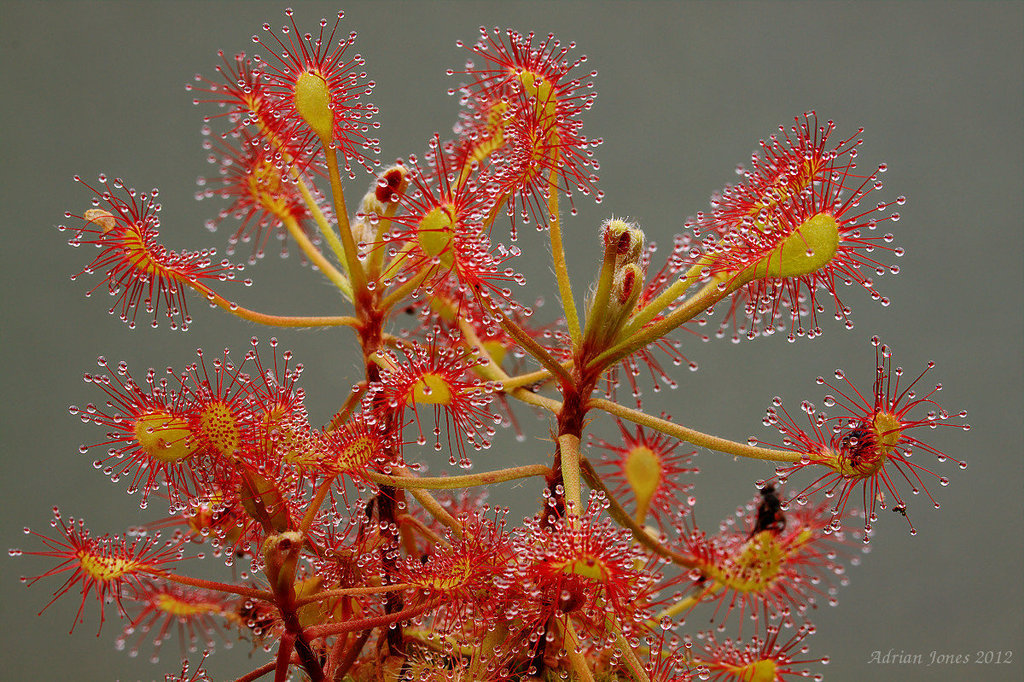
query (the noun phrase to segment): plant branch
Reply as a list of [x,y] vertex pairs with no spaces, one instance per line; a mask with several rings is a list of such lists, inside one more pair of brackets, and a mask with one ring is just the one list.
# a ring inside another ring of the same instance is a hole
[[411,490],[416,489],[437,489],[441,490],[466,488],[486,485],[536,476],[546,476],[551,474],[550,468],[544,465],[536,464],[509,468],[500,470],[455,476],[433,477],[417,477],[409,475],[392,476],[371,471],[365,472],[365,477],[379,485],[384,485]]
[[769,449],[744,444],[700,432],[641,412],[604,399],[592,399],[589,403],[589,407],[599,409],[632,422],[658,431],[681,440],[709,449],[737,456],[763,460],[790,463],[800,461],[803,456],[800,452]]

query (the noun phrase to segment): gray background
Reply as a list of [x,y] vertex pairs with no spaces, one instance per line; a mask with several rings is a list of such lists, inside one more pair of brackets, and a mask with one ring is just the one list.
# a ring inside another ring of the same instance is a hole
[[[585,200],[565,228],[575,246],[569,263],[580,290],[596,268],[595,227],[610,214],[638,219],[651,238],[667,246],[686,216],[706,207],[709,196],[777,125],[810,108],[838,122],[842,135],[864,125],[863,168],[887,161],[886,196],[907,195],[897,241],[908,248],[899,278],[883,278],[879,288],[894,301],[884,309],[857,290],[844,292],[857,326],[850,333],[826,318],[823,338],[789,344],[782,338],[690,345],[699,373],[682,372],[680,390],[649,396],[649,411],[666,410],[697,428],[735,438],[773,435],[759,424],[772,395],[821,402],[814,377],[844,366],[861,384],[870,383],[873,357],[867,338],[879,332],[909,371],[935,359],[945,407],[969,410],[972,431],[937,430],[933,443],[971,466],[963,473],[946,464],[950,487],[931,486],[944,508],[935,512],[923,498],[910,501],[917,537],[892,513],[884,516],[864,565],[852,570],[838,607],[818,609],[812,655],[830,655],[829,680],[1020,680],[1022,659],[1021,235],[1022,3],[405,3],[348,1],[344,30],[356,29],[381,111],[383,160],[422,152],[432,131],[448,132],[457,110],[444,69],[460,68],[466,56],[453,41],[475,41],[478,25],[515,27],[575,40],[597,71],[598,102],[586,120],[586,134],[600,138],[602,206]],[[278,27],[284,19],[279,3],[2,3],[2,247],[4,377],[1,545],[30,547],[19,528],[47,529],[51,505],[87,518],[94,533],[113,532],[144,519],[132,500],[94,470],[76,446],[102,437],[67,414],[66,406],[97,398],[79,379],[99,354],[143,368],[184,365],[197,347],[245,349],[252,334],[278,336],[309,368],[303,380],[315,420],[326,420],[358,373],[347,332],[267,331],[193,304],[194,324],[187,337],[166,328],[131,331],[105,312],[105,297],[82,298],[90,283],[68,281],[93,254],[68,248],[56,227],[66,209],[81,213],[90,197],[70,176],[120,175],[139,188],[161,187],[165,242],[172,248],[223,247],[225,234],[209,235],[201,226],[218,205],[192,201],[195,176],[210,173],[199,144],[200,116],[182,87],[196,71],[212,76],[216,50],[252,50],[249,38],[265,20]],[[159,679],[176,668],[177,643],[168,641],[159,667],[112,651],[116,618],[95,638],[96,604],[89,603],[87,623],[68,636],[76,598],[67,596],[37,618],[58,580],[23,589],[16,578],[48,569],[43,560],[3,558],[1,640],[4,679]],[[333,300],[316,275],[270,257],[248,272],[257,282],[240,300],[267,312],[326,312]],[[766,467],[708,453],[700,455],[698,519],[709,527],[749,496]],[[867,665],[873,650],[914,654],[1013,651],[1013,665],[943,667]],[[477,459],[483,469],[514,461],[547,461],[541,426],[523,447],[508,439]],[[531,255],[529,296],[554,290],[538,236],[527,233],[520,243]],[[232,679],[246,666],[244,644],[211,660],[214,679]],[[300,27],[312,30],[336,5],[295,3]],[[531,509],[533,490],[496,490],[497,503],[520,499],[519,516]],[[597,422],[595,432],[610,435],[608,423]],[[365,177],[350,192],[359,197]]]

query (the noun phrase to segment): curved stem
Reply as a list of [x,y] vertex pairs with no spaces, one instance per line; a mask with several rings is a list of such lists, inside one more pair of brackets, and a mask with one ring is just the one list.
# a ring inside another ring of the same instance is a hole
[[[525,374],[509,377],[503,381],[503,390],[508,392],[516,388],[544,382],[552,378],[552,373],[546,369],[541,369]],[[573,363],[568,361],[562,364],[568,373]]]
[[484,229],[489,230],[492,228],[493,224],[496,219],[498,214],[507,202],[510,196],[510,192],[505,192],[493,205],[484,221],[483,225]]
[[700,278],[701,271],[707,265],[703,260],[695,265],[682,277],[664,290],[660,295],[643,306],[629,321],[623,331],[623,335],[627,337],[634,333],[652,320],[672,303]]
[[524,388],[517,388],[508,394],[512,397],[525,403],[548,410],[554,414],[558,414],[562,407],[562,402],[540,395],[536,394],[529,390]]
[[475,350],[485,362],[473,367],[473,371],[490,380],[502,382],[509,378],[500,365],[492,358],[485,345],[480,339],[473,325],[466,317],[459,315],[457,310],[454,312],[465,343],[470,350]]
[[392,219],[398,208],[398,202],[391,202],[386,206],[383,214],[378,214],[378,219],[375,227],[374,242],[368,255],[367,271],[369,279],[376,280],[380,278],[383,264],[387,249],[384,240],[384,236],[390,229]]
[[627,667],[634,678],[635,682],[651,682],[642,664],[636,655],[632,647],[622,632],[621,628],[617,622],[612,622],[611,627],[615,635],[616,641],[621,651]]
[[368,383],[365,379],[356,385],[342,406],[331,419],[326,430],[332,432],[341,427],[350,416],[356,405],[358,405],[361,398],[366,391]]
[[333,486],[337,475],[327,477],[317,490],[314,498],[312,499],[299,527],[299,532],[305,536],[312,524],[323,502]]
[[705,448],[743,457],[771,461],[791,463],[800,461],[803,455],[799,452],[768,449],[748,445],[703,433],[641,412],[604,399],[594,399],[589,402],[589,407],[600,409],[632,422],[658,431],[679,439]]
[[503,328],[511,336],[532,356],[554,375],[564,382],[569,384],[573,383],[573,379],[566,369],[544,348],[524,330],[489,301],[478,296],[477,299],[488,312],[497,318]]
[[[290,173],[303,199],[319,230],[333,250],[340,262],[345,263],[345,254],[320,206],[303,177],[301,170],[294,165],[294,160],[285,149],[277,135],[267,129],[261,121],[260,128],[288,164]],[[330,271],[338,272],[330,263],[324,261],[330,269],[321,269],[351,301],[352,297],[351,285],[342,273],[337,273],[340,278],[336,282]],[[286,225],[289,230],[309,257],[320,266],[312,252],[321,253],[310,243],[311,250],[307,250],[305,234],[300,241],[296,232]],[[325,155],[330,145],[325,144]]]
[[430,514],[437,520],[449,528],[452,532],[453,536],[459,539],[463,538],[463,527],[438,501],[425,490],[413,488],[408,491],[424,508]]
[[[274,671],[277,665],[277,661],[272,661],[269,663],[264,665],[237,679],[235,682],[253,682],[269,673]],[[293,663],[298,661],[293,659]]]
[[300,317],[271,315],[257,312],[240,306],[233,302],[229,301],[200,282],[187,282],[192,288],[202,295],[208,302],[219,307],[236,316],[248,321],[269,326],[284,327],[315,327],[342,326],[359,327],[359,319],[349,316],[318,316]]
[[566,617],[564,625],[559,621],[559,627],[562,631],[564,646],[572,667],[584,682],[595,682],[592,672],[589,666],[580,651],[581,645],[570,620]]
[[664,617],[673,618],[693,608],[709,595],[720,590],[723,586],[719,583],[713,582],[696,595],[692,595],[679,601],[655,615],[654,622],[659,623]]
[[[302,176],[298,169],[292,166],[291,171],[293,177],[306,205],[314,219],[321,233],[325,236],[331,232],[331,228],[322,210]],[[336,252],[336,255],[340,260],[344,254]],[[285,158],[290,158],[285,154]]]
[[403,300],[411,293],[417,289],[432,273],[436,272],[436,267],[428,267],[420,270],[412,277],[399,285],[388,293],[378,306],[379,310],[383,312],[388,310]]
[[[443,538],[432,530],[423,521],[410,514],[407,513],[398,515],[397,522],[402,525],[403,530],[407,528],[422,535],[430,544],[441,546],[445,546],[450,544]],[[407,547],[407,555],[414,555],[413,549]]]

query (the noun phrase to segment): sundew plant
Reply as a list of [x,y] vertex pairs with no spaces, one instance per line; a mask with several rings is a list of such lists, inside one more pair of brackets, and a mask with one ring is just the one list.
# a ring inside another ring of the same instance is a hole
[[[598,144],[585,122],[596,95],[595,70],[574,44],[524,28],[488,28],[460,45],[466,59],[449,73],[461,114],[405,159],[382,161],[372,78],[342,13],[317,22],[287,11],[284,26],[263,25],[245,54],[222,53],[187,89],[203,116],[203,148],[211,166],[197,191],[227,247],[177,251],[164,247],[160,192],[118,175],[81,178],[82,204],[65,212],[60,228],[84,257],[77,279],[88,294],[108,294],[108,311],[144,337],[151,325],[190,330],[190,307],[210,305],[253,324],[253,334],[230,349],[202,350],[185,366],[150,369],[103,357],[85,376],[92,398],[69,409],[86,426],[81,458],[139,501],[150,522],[107,535],[92,531],[76,510],[54,508],[49,529],[30,528],[14,555],[50,563],[24,582],[77,604],[71,631],[88,621],[105,634],[117,618],[116,647],[159,660],[164,645],[185,654],[166,679],[208,680],[203,664],[219,643],[248,642],[255,655],[238,680],[779,680],[823,677],[830,653],[814,648],[814,607],[834,603],[878,524],[902,524],[915,535],[914,516],[937,501],[951,474],[967,465],[931,443],[936,428],[968,429],[965,412],[941,406],[931,364],[905,369],[878,335],[842,370],[815,379],[819,392],[796,406],[774,398],[764,413],[765,437],[736,442],[644,405],[648,390],[677,390],[678,413],[690,413],[685,385],[694,345],[715,338],[746,343],[771,334],[820,344],[828,327],[851,327],[855,305],[888,305],[882,280],[899,272],[902,195],[882,186],[886,165],[862,152],[863,130],[809,110],[767,129],[735,176],[672,235],[629,220],[630,206],[609,206],[603,224],[582,224],[575,206],[602,200]],[[693,512],[702,497],[723,494],[700,486],[697,452],[703,468],[726,468],[742,456],[772,463],[733,516],[711,528]],[[259,261],[280,253],[324,278],[293,310],[264,310],[259,303]],[[301,375],[340,366],[354,368],[350,392],[309,411]],[[294,357],[288,335],[313,327],[337,337],[338,357]],[[547,260],[552,277],[545,307],[523,294],[525,262]],[[570,272],[567,256],[583,239],[597,244],[603,255],[587,272]],[[525,519],[512,517],[495,484],[510,482],[536,511]],[[548,437],[524,438],[524,422],[537,418]],[[333,415],[318,424],[309,412]]]

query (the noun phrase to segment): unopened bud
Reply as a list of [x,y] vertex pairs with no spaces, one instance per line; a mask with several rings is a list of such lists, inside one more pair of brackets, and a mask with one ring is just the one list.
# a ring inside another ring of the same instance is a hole
[[613,284],[613,298],[615,303],[630,312],[637,302],[642,291],[644,282],[642,269],[634,263],[627,263],[617,271]]
[[383,205],[397,201],[400,196],[404,194],[409,184],[409,172],[401,165],[395,165],[391,166],[378,176],[377,183],[375,190],[375,198]]
[[303,535],[295,531],[289,531],[269,536],[263,544],[262,551],[266,565],[266,574],[270,579],[275,593],[284,592],[294,594],[295,572],[297,560],[303,544]]
[[625,263],[639,263],[641,254],[644,246],[645,236],[643,232],[635,223],[613,218],[605,222],[602,226],[602,235],[605,248],[614,250],[616,266]]

